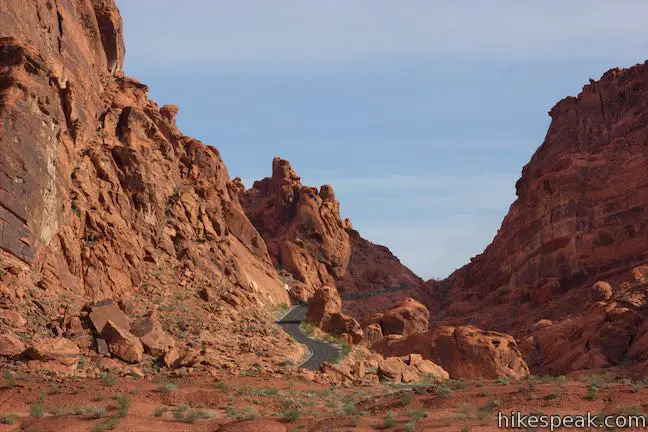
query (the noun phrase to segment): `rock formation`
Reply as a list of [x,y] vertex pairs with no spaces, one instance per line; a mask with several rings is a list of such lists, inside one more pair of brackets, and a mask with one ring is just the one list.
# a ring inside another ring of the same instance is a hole
[[[371,339],[375,339],[379,335],[383,336],[390,335],[401,335],[406,336],[413,333],[428,331],[428,323],[430,314],[428,310],[424,305],[412,298],[407,298],[394,306],[385,313],[379,313],[370,318],[364,325],[365,328],[370,328],[369,333],[373,335]],[[379,333],[375,328],[376,324],[380,329]]]
[[[107,341],[110,352],[124,352],[130,361],[140,359],[139,338],[131,334],[128,323],[108,313],[106,317],[85,316],[84,305],[109,300],[118,301],[129,317],[137,318],[159,303],[168,310],[161,325],[167,331],[202,348],[219,343],[228,354],[219,356],[224,365],[236,364],[229,356],[237,354],[258,361],[248,350],[287,351],[288,338],[283,334],[269,337],[263,323],[270,322],[272,307],[291,302],[263,241],[239,204],[238,193],[217,150],[179,132],[174,121],[179,108],[170,105],[161,107],[148,98],[148,87],[122,73],[125,52],[121,18],[113,0],[62,1],[6,0],[0,6],[0,310],[20,311],[28,319],[23,322],[6,313],[0,321],[0,332],[9,335],[23,333],[43,341],[62,336],[83,350],[93,350],[91,327],[101,336],[111,318],[110,336],[124,343]],[[143,335],[149,353],[162,354],[170,340],[156,325],[154,335]],[[11,336],[3,342],[4,351],[13,355],[23,347]],[[33,361],[51,362],[38,345],[31,348]],[[247,345],[231,340],[232,331],[250,337]],[[130,340],[133,349],[115,349]],[[211,293],[205,302],[197,294],[204,291]],[[105,351],[106,343],[97,341],[97,347]]]
[[470,326],[464,327],[442,327],[423,333],[416,333],[406,337],[394,335],[389,336],[372,345],[371,349],[387,357],[398,357],[413,353],[421,355],[423,359],[430,360],[445,369],[453,379],[493,378],[502,377],[520,379],[529,375],[529,370],[518,348],[514,338],[505,334],[486,331]]
[[325,286],[316,290],[309,302],[308,310],[306,320],[312,324],[320,328],[327,333],[341,336],[344,339],[351,343],[358,344],[363,338],[363,332],[361,326],[354,318],[342,313],[342,302],[338,293],[333,287]]
[[[634,362],[648,360],[643,354],[628,350],[644,317],[646,281],[641,269],[648,260],[648,185],[644,174],[648,168],[648,63],[625,69],[611,69],[598,81],[591,81],[578,96],[565,98],[550,111],[552,121],[545,140],[525,167],[516,185],[517,197],[492,243],[483,252],[441,284],[432,281],[427,286],[435,292],[436,302],[430,304],[437,323],[457,325],[469,323],[510,333],[524,339],[534,330],[533,324],[541,319],[554,321],[554,325],[538,329],[533,339],[522,345],[531,362],[539,371],[558,373],[585,367],[617,365],[627,355],[635,355]],[[591,302],[612,300],[611,304],[591,307]]]
[[[292,296],[306,302],[317,289],[325,285],[336,287],[345,300],[344,309],[358,318],[382,310],[393,302],[411,295],[421,297],[425,295],[421,280],[402,264],[385,247],[376,245],[364,239],[353,229],[349,220],[341,220],[339,204],[331,186],[326,184],[319,189],[302,185],[301,180],[287,161],[275,157],[272,168],[272,176],[256,182],[247,191],[239,181],[240,200],[246,213],[265,241],[274,264],[288,273]],[[367,298],[371,301],[359,300]]]

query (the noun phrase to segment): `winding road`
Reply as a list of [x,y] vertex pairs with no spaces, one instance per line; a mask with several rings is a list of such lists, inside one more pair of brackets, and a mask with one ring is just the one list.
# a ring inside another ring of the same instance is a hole
[[298,367],[313,370],[319,370],[321,364],[333,358],[339,354],[339,349],[334,345],[313,339],[305,334],[300,329],[300,323],[305,319],[307,311],[307,306],[301,305],[293,308],[282,318],[277,322],[287,333],[300,343],[307,346],[311,352],[311,357]]

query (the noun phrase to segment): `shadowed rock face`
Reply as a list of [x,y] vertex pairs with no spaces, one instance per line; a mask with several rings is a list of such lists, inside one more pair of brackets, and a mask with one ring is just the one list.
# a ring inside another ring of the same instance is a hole
[[424,358],[430,360],[439,365],[448,372],[453,379],[493,378],[502,377],[520,379],[529,375],[529,370],[520,353],[513,337],[509,335],[495,332],[485,331],[472,326],[454,327],[447,327],[443,326],[427,332],[415,333],[405,337],[398,335],[391,335],[372,345],[372,349],[386,356],[401,356],[412,353],[420,354]]
[[[611,325],[605,315],[633,316],[644,308],[642,281],[632,276],[632,269],[648,261],[648,182],[645,175],[648,166],[648,63],[623,70],[611,69],[598,82],[591,81],[578,96],[565,98],[550,111],[552,122],[544,142],[524,168],[516,187],[517,197],[495,238],[482,254],[474,258],[442,284],[430,282],[429,287],[437,292],[436,298],[442,307],[436,309],[437,321],[450,324],[473,324],[522,336],[530,332],[533,324],[542,318],[557,321],[570,316],[569,323],[542,329],[538,341],[532,343],[536,366],[555,365],[548,372],[560,373],[574,368],[617,364],[636,331],[636,320],[623,319],[623,325]],[[609,281],[616,291],[613,299],[608,292],[600,299],[613,301],[609,307],[589,308],[590,287],[599,280]],[[610,351],[609,343],[612,339],[625,342]],[[628,313],[610,312],[621,308],[630,308]],[[579,337],[585,333],[595,336],[591,338]],[[550,348],[559,343],[562,349]]]
[[241,203],[246,213],[265,241],[275,265],[287,271],[294,279],[292,284],[293,295],[305,301],[310,298],[317,289],[325,285],[335,286],[343,296],[345,309],[358,317],[386,308],[394,301],[404,298],[408,295],[423,296],[422,281],[407,268],[383,246],[376,245],[362,238],[351,226],[351,221],[340,218],[340,208],[332,187],[326,184],[319,189],[302,185],[300,178],[286,160],[274,158],[272,176],[256,182],[248,191],[238,182]]
[[175,126],[176,106],[160,107],[148,98],[146,86],[123,75],[124,47],[121,18],[113,0],[6,0],[0,8],[0,253],[15,269],[4,282],[12,293],[20,281],[20,273],[31,268],[42,289],[52,292],[69,291],[98,301],[134,291],[162,258],[194,271],[203,282],[239,289],[251,302],[288,303],[288,298],[269,257],[263,241],[245,215],[218,151],[182,134]]

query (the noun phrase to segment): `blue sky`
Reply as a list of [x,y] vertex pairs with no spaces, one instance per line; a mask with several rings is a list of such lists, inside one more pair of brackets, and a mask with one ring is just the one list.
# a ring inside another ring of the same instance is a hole
[[148,84],[155,101],[180,105],[178,123],[184,132],[220,149],[231,177],[240,176],[249,187],[252,181],[269,175],[274,155],[288,159],[307,185],[333,184],[344,216],[349,218],[364,237],[387,246],[422,278],[444,277],[482,251],[492,239],[515,196],[514,186],[523,166],[543,140],[549,123],[548,111],[560,98],[577,94],[590,77],[597,79],[609,68],[630,66],[648,59],[648,34],[645,30],[648,2],[581,0],[562,1],[476,0],[472,1],[394,0],[186,0],[181,3],[168,0],[118,0],[125,23],[127,49],[126,72]]

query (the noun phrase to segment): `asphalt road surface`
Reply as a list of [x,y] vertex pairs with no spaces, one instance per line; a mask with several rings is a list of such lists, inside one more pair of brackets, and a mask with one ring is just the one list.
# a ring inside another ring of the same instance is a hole
[[300,329],[300,323],[305,319],[307,311],[307,306],[297,306],[281,319],[277,322],[287,333],[300,343],[307,346],[313,355],[299,367],[312,370],[319,370],[320,366],[323,362],[329,361],[339,354],[339,349],[335,346],[331,344],[315,340],[304,334]]

